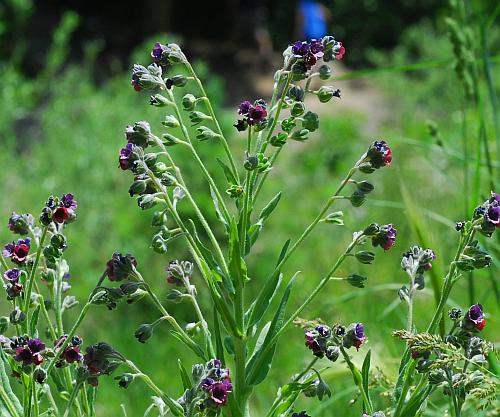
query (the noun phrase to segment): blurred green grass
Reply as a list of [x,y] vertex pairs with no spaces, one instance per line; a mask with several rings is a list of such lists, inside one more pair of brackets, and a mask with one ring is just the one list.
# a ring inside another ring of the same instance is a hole
[[[397,247],[386,253],[379,253],[372,267],[347,262],[338,273],[339,277],[356,271],[369,277],[367,288],[359,291],[333,282],[302,316],[309,319],[321,317],[328,322],[364,321],[369,340],[365,348],[354,356],[357,362],[369,347],[374,353],[372,362],[393,378],[404,346],[392,338],[391,331],[405,326],[405,307],[397,302],[397,289],[406,279],[399,266],[401,253],[424,236],[426,242],[438,255],[435,268],[439,280],[458,241],[453,222],[465,218],[462,145],[461,95],[450,64],[439,68],[404,73],[392,72],[366,81],[385,96],[382,104],[391,113],[377,131],[365,133],[365,114],[342,108],[342,102],[328,104],[337,107],[335,117],[323,113],[320,130],[306,144],[288,144],[261,197],[263,206],[278,190],[283,190],[282,201],[263,231],[249,264],[252,279],[249,300],[266,279],[285,240],[299,235],[347,171],[374,138],[384,137],[393,148],[394,165],[368,177],[377,187],[364,206],[355,210],[342,201],[334,208],[345,212],[345,227],[322,225],[305,243],[284,271],[286,277],[301,269],[292,303],[297,304],[312,289],[350,239],[350,234],[372,222],[395,224],[398,229]],[[144,274],[164,301],[167,291],[164,269],[169,260],[189,256],[178,240],[165,257],[153,253],[149,248],[152,231],[150,224],[151,212],[142,212],[127,193],[131,177],[117,168],[117,153],[123,142],[124,125],[142,119],[150,121],[154,130],[161,133],[162,111],[149,106],[145,95],[136,95],[130,87],[128,73],[120,73],[97,86],[91,74],[93,52],[90,47],[87,65],[70,67],[39,80],[24,79],[14,68],[3,65],[3,87],[0,91],[0,118],[2,150],[0,154],[2,194],[0,216],[6,224],[9,213],[31,211],[36,215],[48,195],[73,191],[79,203],[78,221],[68,228],[69,247],[65,253],[71,267],[72,292],[82,302],[91,290],[113,250],[134,253]],[[139,325],[156,319],[156,312],[146,300],[130,305],[121,305],[113,312],[101,307],[93,308],[79,332],[87,344],[105,340],[138,364],[171,395],[181,395],[177,372],[177,357],[189,368],[193,360],[163,326],[145,346],[137,343],[132,334]],[[278,388],[311,359],[303,345],[303,331],[295,328],[288,331],[276,357],[269,380],[257,389],[254,402],[258,410],[266,410]],[[414,52],[429,59],[452,55],[444,34],[423,25],[409,30],[402,44],[392,54],[372,53],[372,60],[383,67],[411,61]],[[302,397],[299,403],[317,417],[333,415],[334,409],[344,416],[359,416],[358,407],[347,406],[354,393],[346,367],[337,362],[326,372],[335,396],[321,404]],[[97,415],[119,415],[119,404],[125,404],[129,416],[142,415],[150,399],[138,381],[125,392],[110,378],[101,378]],[[477,301],[482,303],[489,315],[485,337],[498,343],[498,304],[489,274],[498,274],[498,262],[490,270],[474,274]],[[172,149],[186,179],[214,225],[217,221],[210,204],[210,195],[188,154]],[[418,294],[415,314],[417,327],[422,329],[431,318],[434,302],[431,287]],[[222,178],[214,158],[222,152],[215,143],[201,142],[197,146],[203,159]],[[231,144],[240,149],[243,141],[232,129],[234,110],[226,109],[221,120]],[[452,295],[451,303],[466,309],[470,301],[466,279],[462,280]],[[205,71],[209,94],[220,106],[223,90],[223,81]],[[195,319],[183,305],[168,306],[183,324]],[[444,146],[438,146],[426,127],[429,118],[438,125]],[[200,279],[195,278],[203,307],[210,312],[210,303]],[[481,185],[481,198],[488,196],[490,181],[484,176]],[[0,229],[1,242],[11,239],[6,227]],[[1,314],[8,314],[6,302],[0,301]],[[144,52],[134,56],[140,62],[148,61]],[[497,64],[493,69],[497,80],[500,74]],[[491,155],[497,167],[500,155]],[[76,311],[70,312],[67,323],[75,317]],[[402,190],[407,189],[409,197],[403,198]],[[192,212],[182,206],[186,217]],[[380,409],[388,404],[381,400]]]

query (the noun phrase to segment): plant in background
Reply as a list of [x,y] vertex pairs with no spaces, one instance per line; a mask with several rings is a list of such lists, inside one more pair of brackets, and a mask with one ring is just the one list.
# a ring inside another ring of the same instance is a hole
[[[348,200],[354,208],[363,205],[375,186],[363,177],[391,164],[392,152],[385,140],[375,140],[331,193],[318,214],[296,239],[285,241],[275,265],[270,265],[268,276],[255,276],[247,265],[262,229],[281,200],[280,192],[258,211],[260,193],[288,141],[305,142],[319,127],[319,116],[306,108],[305,97],[314,94],[322,104],[340,96],[340,91],[332,86],[312,87],[312,81],[330,79],[330,64],[346,54],[344,46],[329,35],[321,39],[294,43],[285,49],[283,67],[275,73],[273,93],[269,103],[261,99],[242,101],[235,115],[235,128],[245,139],[245,152],[233,153],[198,76],[178,45],[155,43],[151,53],[153,63],[146,67],[137,64],[133,67],[131,84],[136,92],[148,92],[150,105],[165,110],[163,134],[155,134],[146,120],[125,127],[126,144],[119,152],[118,167],[133,174],[129,192],[142,210],[155,209],[150,221],[155,230],[151,245],[155,252],[166,255],[173,242],[188,245],[190,260],[166,260],[166,285],[172,286],[165,301],[172,303],[188,302],[197,316],[196,323],[181,323],[172,312],[175,307],[163,302],[152,290],[140,261],[130,254],[114,252],[72,327],[68,331],[63,325],[63,313],[78,304],[75,298],[66,294],[70,289],[69,267],[62,257],[68,242],[63,232],[76,217],[77,203],[71,194],[50,198],[42,210],[37,227],[32,216],[13,214],[8,223],[9,229],[22,237],[6,244],[2,256],[6,293],[12,307],[10,316],[2,318],[2,374],[7,364],[22,387],[22,400],[14,393],[8,379],[1,377],[0,404],[3,415],[15,417],[49,415],[93,416],[99,377],[120,372],[115,378],[122,389],[139,378],[153,391],[153,402],[145,414],[156,408],[159,414],[190,417],[226,415],[233,417],[255,415],[251,401],[270,372],[282,336],[330,282],[341,281],[362,289],[368,279],[354,271],[346,276],[336,276],[341,265],[372,264],[376,254],[365,247],[369,244],[387,251],[395,245],[397,232],[393,225],[364,224],[309,294],[302,294],[300,305],[290,313],[286,307],[300,271],[286,278],[283,269],[315,228],[323,224],[343,225],[342,212],[330,210],[338,200]],[[429,396],[440,388],[444,394],[452,397],[457,417],[468,394],[489,403],[498,381],[482,363],[491,345],[476,337],[485,324],[482,306],[474,304],[464,316],[453,311],[453,327],[445,339],[435,333],[449,296],[462,271],[488,266],[491,258],[473,239],[477,231],[491,237],[499,223],[499,197],[495,194],[474,212],[472,220],[460,224],[460,244],[445,281],[441,300],[426,333],[417,333],[411,311],[416,291],[424,287],[424,275],[435,256],[433,251],[414,246],[404,255],[402,265],[411,280],[399,293],[409,306],[408,329],[394,334],[408,342],[394,390],[391,416],[412,416],[422,412]],[[139,343],[147,343],[154,336],[155,327],[167,322],[175,339],[194,355],[191,364],[178,363],[183,392],[175,394],[155,384],[147,374],[105,342],[85,343],[76,333],[90,307],[101,305],[113,310],[119,302],[150,301],[159,312],[156,321],[140,324],[134,334]],[[308,417],[308,412],[295,409],[300,395],[324,399],[332,394],[322,375],[326,368],[315,368],[319,360],[345,361],[363,401],[358,414],[375,417],[384,416],[370,390],[371,352],[367,352],[360,370],[351,359],[350,352],[361,349],[370,334],[361,322],[328,324],[305,322],[305,344],[314,358],[279,390],[265,417],[291,416]],[[220,224],[210,224],[184,178],[176,149],[185,149],[203,177]],[[199,146],[222,146],[226,158],[218,160],[225,182],[217,182],[198,153]],[[198,295],[201,291],[209,293],[211,306],[201,305]],[[184,217],[179,210],[184,204],[194,211],[194,219]],[[247,289],[253,285],[260,289],[255,300],[248,300]],[[188,123],[196,127],[196,138],[189,134]],[[41,331],[40,315],[48,330]]]

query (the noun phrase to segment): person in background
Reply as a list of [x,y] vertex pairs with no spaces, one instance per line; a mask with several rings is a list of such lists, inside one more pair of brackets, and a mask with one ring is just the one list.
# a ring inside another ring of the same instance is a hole
[[331,18],[331,12],[329,8],[317,1],[311,0],[300,0],[298,4],[297,17],[297,24],[296,39],[305,39],[320,38],[328,34],[328,23]]

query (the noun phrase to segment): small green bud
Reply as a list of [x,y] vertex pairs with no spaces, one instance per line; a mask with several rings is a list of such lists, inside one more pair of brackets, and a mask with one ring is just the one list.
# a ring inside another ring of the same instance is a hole
[[166,211],[159,211],[155,212],[152,218],[151,226],[154,227],[158,227],[166,225],[167,221],[167,215]]
[[308,129],[303,128],[301,129],[295,130],[289,137],[290,139],[298,141],[304,141],[308,139],[308,136],[310,132]]
[[130,295],[137,291],[139,287],[139,283],[131,281],[128,281],[120,285],[120,290],[126,295]]
[[168,249],[167,241],[164,238],[161,233],[158,233],[153,236],[151,245],[153,250],[157,253],[162,254],[167,253]]
[[65,236],[59,233],[55,234],[54,234],[51,239],[51,245],[56,248],[59,249],[63,250],[64,249],[67,247],[67,240]]
[[40,222],[43,226],[47,226],[51,224],[52,220],[52,210],[48,207],[44,207],[42,210],[42,211],[39,218]]
[[193,126],[194,126],[204,121],[205,120],[209,120],[212,118],[211,117],[204,113],[200,111],[192,111],[189,115],[190,120]]
[[192,94],[186,94],[182,99],[182,103],[183,109],[187,111],[191,111],[194,110],[196,102],[196,97]]
[[356,274],[352,274],[347,277],[347,282],[354,287],[360,288],[364,288],[364,283],[367,279],[366,277]]
[[379,224],[373,223],[368,226],[368,227],[364,229],[363,234],[366,236],[373,236],[378,233],[379,229],[380,229],[378,225]]
[[0,334],[4,334],[8,329],[9,325],[9,318],[5,316],[0,316]]
[[178,87],[184,87],[187,83],[188,80],[186,76],[182,75],[177,75],[169,79],[171,80],[173,86]]
[[166,133],[162,135],[162,136],[164,140],[163,144],[166,146],[172,146],[177,144],[181,141],[178,138],[173,135],[169,133]]
[[144,343],[152,336],[153,332],[153,326],[150,324],[143,324],[135,331],[134,336],[140,343]]
[[291,132],[296,125],[295,118],[291,117],[288,118],[283,120],[282,119],[281,125],[282,129],[286,132],[288,133]]
[[331,76],[331,68],[327,65],[325,64],[320,67],[318,73],[319,71],[319,78],[322,80],[328,80]]
[[342,211],[339,211],[328,214],[323,220],[324,222],[328,224],[332,224],[341,226],[344,225],[343,218],[343,213]]
[[134,378],[135,378],[133,374],[129,373],[125,373],[121,375],[114,378],[117,380],[120,387],[125,389],[133,382]]
[[163,201],[152,195],[146,194],[148,195],[141,195],[137,200],[138,206],[142,209],[144,210],[149,209],[155,206],[158,202]]
[[305,106],[303,102],[299,101],[298,101],[294,103],[290,111],[290,112],[293,117],[297,117],[302,115],[305,111]]
[[373,252],[367,251],[360,251],[356,253],[355,256],[358,261],[363,264],[370,264],[374,261],[375,257],[375,255]]
[[150,95],[150,105],[157,107],[164,107],[172,104],[172,102],[167,99],[167,98],[160,94]]
[[292,80],[297,81],[304,80],[307,76],[307,68],[305,62],[299,61],[297,61],[292,65],[291,70]]
[[249,171],[255,170],[258,166],[258,161],[259,163],[257,156],[253,155],[249,155],[245,160],[244,164],[244,168]]
[[307,129],[311,132],[313,132],[319,128],[319,115],[313,112],[309,111],[303,116],[303,119],[302,124],[303,128]]
[[180,124],[178,120],[175,116],[171,115],[167,115],[162,123],[165,127],[174,128],[176,128],[180,126]]
[[33,377],[35,381],[39,384],[43,384],[46,381],[47,375],[46,371],[42,368],[38,368],[38,367],[34,370],[33,375]]
[[333,97],[337,97],[340,98],[340,90],[334,88],[330,86],[323,86],[318,90],[317,95],[320,101],[320,102],[325,103],[330,101]]
[[360,207],[366,200],[366,198],[365,193],[362,192],[358,190],[357,190],[353,192],[353,193],[349,198],[349,199],[354,207]]
[[141,195],[146,191],[147,183],[145,180],[138,180],[133,182],[129,189],[129,194],[131,197],[135,195]]
[[367,193],[369,193],[375,189],[374,185],[367,181],[363,180],[357,184],[357,188],[362,192],[366,194]]
[[172,302],[177,303],[181,302],[183,297],[184,297],[184,293],[176,289],[171,289],[167,295],[167,300]]
[[237,198],[242,195],[244,190],[242,186],[236,184],[232,184],[230,188],[226,190],[226,193],[232,198]]
[[335,362],[338,358],[340,354],[340,349],[338,346],[334,345],[331,345],[327,347],[325,354],[328,359],[333,362]]
[[217,134],[209,128],[205,126],[201,126],[197,128],[197,130],[198,134],[197,134],[196,138],[201,141],[209,140],[213,140],[221,136]]
[[364,163],[360,163],[362,164],[358,165],[358,170],[363,173],[368,174],[370,174],[374,172],[375,170],[375,168],[373,168],[372,164],[368,162]]
[[276,135],[273,135],[270,140],[270,143],[272,146],[279,147],[283,146],[286,143],[288,136],[286,133],[281,132]]
[[161,162],[156,162],[151,168],[152,172],[157,176],[159,176],[164,173],[168,171],[168,167],[167,166],[164,162],[160,161]]
[[298,101],[303,101],[305,94],[304,89],[300,86],[296,85],[292,85],[289,89],[288,92],[288,96],[292,99]]

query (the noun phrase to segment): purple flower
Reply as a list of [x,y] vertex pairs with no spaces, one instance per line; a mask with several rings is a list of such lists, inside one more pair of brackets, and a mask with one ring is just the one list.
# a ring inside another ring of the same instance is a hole
[[378,141],[374,141],[369,148],[367,152],[365,160],[371,164],[374,169],[378,169],[382,167],[390,165],[392,161],[392,152],[390,148],[385,141],[382,140]]
[[324,46],[321,40],[312,39],[309,41],[299,41],[295,42],[292,46],[292,53],[300,60],[304,62],[307,70],[311,69],[324,54]]
[[70,193],[66,194],[63,194],[61,198],[61,202],[62,206],[73,211],[78,207],[77,202],[74,198],[74,195]]
[[238,114],[242,115],[247,116],[249,111],[251,107],[253,107],[251,103],[247,100],[244,100],[240,105],[238,109]]
[[12,261],[20,265],[24,264],[26,261],[29,253],[31,240],[29,237],[24,239],[18,239],[17,243],[13,242],[5,245],[2,254],[5,258],[10,257]]
[[331,335],[331,330],[328,326],[322,325],[317,325],[314,329],[306,330],[305,333],[305,346],[311,350],[316,357],[322,358],[325,353],[327,342]]
[[26,344],[22,346],[16,347],[15,352],[15,360],[23,363],[23,367],[31,364],[38,365],[42,364],[44,359],[42,354],[45,350],[45,346],[43,342],[37,338],[29,339]]
[[266,104],[264,100],[258,98],[253,104],[247,100],[243,101],[238,108],[238,114],[239,114],[245,117],[239,120],[234,126],[236,127],[238,131],[245,131],[248,125],[256,125],[261,126],[265,124],[267,120],[267,115]]
[[394,246],[396,239],[397,231],[392,224],[386,224],[388,225],[381,226],[376,234],[372,238],[372,244],[374,247],[379,246],[383,248],[384,250],[388,250]]
[[128,143],[125,147],[120,150],[119,161],[119,165],[122,170],[127,170],[131,169],[134,165],[133,155],[132,154],[134,149],[134,145],[132,143]]
[[346,333],[343,339],[343,346],[347,348],[354,346],[358,351],[364,342],[365,342],[366,338],[364,331],[364,327],[362,323],[351,323],[346,330]]
[[481,304],[475,304],[470,307],[465,316],[463,324],[467,327],[472,327],[479,331],[483,330],[486,324],[484,317],[483,308]]
[[494,200],[490,205],[488,209],[484,214],[484,218],[486,222],[496,227],[500,227],[500,206],[497,200]]
[[[65,360],[69,364],[81,361],[83,359],[83,355],[81,353],[81,339],[75,336],[71,340],[65,347],[63,352],[61,353],[60,358],[61,362]],[[67,339],[67,335],[63,335],[54,342],[54,351],[58,352]]]
[[4,278],[8,281],[13,284],[18,283],[22,272],[18,269],[16,268],[15,268],[7,270],[4,274]]
[[52,215],[52,220],[60,224],[65,222],[65,221],[69,219],[71,214],[68,208],[64,207],[57,207],[54,211]]
[[163,46],[161,43],[157,42],[154,46],[151,53],[151,56],[153,60],[156,64],[160,64],[160,63],[162,59],[163,50]]
[[264,123],[266,119],[267,115],[267,111],[263,106],[257,105],[258,106],[253,106],[249,109],[248,114],[248,120],[247,120],[249,125],[260,125]]

